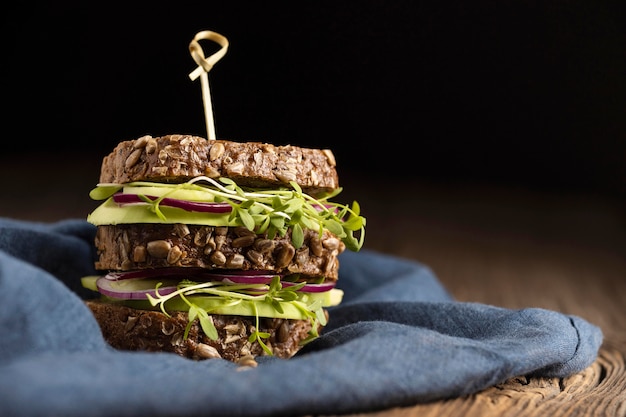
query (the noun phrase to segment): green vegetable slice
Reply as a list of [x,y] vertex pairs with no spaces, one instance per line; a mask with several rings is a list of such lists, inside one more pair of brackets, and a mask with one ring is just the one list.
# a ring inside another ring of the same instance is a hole
[[[307,341],[317,337],[317,324],[326,325],[326,318],[323,308],[341,304],[344,292],[336,287],[329,291],[317,293],[307,293],[299,291],[303,284],[283,288],[277,275],[270,285],[248,284],[235,285],[212,282],[196,282],[184,280],[178,284],[177,291],[163,295],[158,294],[159,282],[156,286],[157,294],[155,298],[148,294],[146,300],[115,299],[102,296],[103,301],[139,309],[153,310],[157,308],[167,315],[174,311],[188,311],[188,322],[184,337],[186,338],[192,324],[197,318],[204,333],[214,340],[218,337],[210,315],[213,314],[256,317],[257,325],[260,317],[306,320],[311,321],[314,330]],[[95,282],[100,276],[86,276],[81,279],[82,285],[86,288],[97,291]],[[264,346],[262,333],[254,333],[251,338],[258,341],[260,345]],[[257,292],[262,288],[266,292]]]
[[[366,219],[360,215],[360,206],[356,201],[350,206],[328,201],[342,191],[341,187],[320,198],[315,198],[303,192],[297,183],[290,182],[292,188],[264,189],[241,188],[232,179],[222,178],[218,181],[204,176],[199,176],[185,183],[179,184],[166,184],[150,182],[135,182],[127,184],[101,184],[89,193],[92,199],[106,200],[89,215],[86,219],[94,225],[141,223],[179,223],[220,226],[243,226],[258,233],[267,233],[268,237],[283,236],[291,229],[294,246],[299,249],[303,242],[302,228],[322,231],[328,229],[343,241],[349,250],[359,251],[364,243]],[[173,207],[162,206],[158,203],[165,197],[194,201],[215,202],[226,202],[232,206],[232,211],[226,214],[193,212]],[[155,201],[121,206],[112,201],[111,195],[123,189],[125,193],[136,194],[140,196],[150,195],[158,197]]]

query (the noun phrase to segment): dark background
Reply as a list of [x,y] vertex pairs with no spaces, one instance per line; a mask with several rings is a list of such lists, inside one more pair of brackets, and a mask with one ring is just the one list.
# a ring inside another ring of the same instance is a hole
[[[229,2],[95,3],[76,6],[52,2],[40,5],[26,2],[5,7],[2,19],[2,155],[11,158],[37,152],[49,156],[81,153],[97,162],[119,142],[146,134],[188,133],[206,136],[200,81],[191,82],[188,75],[196,66],[188,52],[189,41],[201,30],[214,30],[230,39],[229,52],[209,73],[217,137],[240,141],[258,141],[333,149],[341,169],[393,178],[397,175],[436,182],[501,184],[506,186],[597,193],[623,197],[626,179],[626,9],[622,0],[494,1],[367,1],[331,2]],[[207,55],[213,44],[204,42]]]

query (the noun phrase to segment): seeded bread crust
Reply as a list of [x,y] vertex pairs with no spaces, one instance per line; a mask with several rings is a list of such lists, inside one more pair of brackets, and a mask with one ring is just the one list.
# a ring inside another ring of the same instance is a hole
[[121,224],[98,226],[95,241],[95,245],[100,259],[95,264],[97,270],[116,270],[125,271],[137,269],[171,267],[195,267],[209,269],[267,270],[282,274],[301,274],[307,277],[323,277],[327,280],[334,281],[338,279],[339,262],[337,256],[345,250],[345,244],[333,234],[325,229],[321,236],[316,230],[304,229],[304,243],[298,250],[292,244],[290,231],[283,236],[275,236],[273,240],[262,234],[258,235],[243,227],[220,227],[178,224]]
[[[140,310],[117,304],[111,304],[95,300],[86,300],[86,305],[90,308],[100,327],[104,338],[112,347],[122,350],[159,352],[171,352],[187,358],[198,360],[216,358],[222,358],[236,363],[244,358],[268,355],[256,340],[252,342],[248,340],[255,327],[255,318],[242,316],[210,315],[218,333],[218,340],[212,340],[203,333],[197,319],[192,325],[185,340],[184,334],[188,321],[187,312],[173,312],[168,316],[159,311]],[[308,337],[312,324],[307,320],[280,319],[260,318],[259,331],[269,333],[269,338],[262,340],[271,350],[274,356],[286,359],[291,357],[301,349],[301,342]],[[321,325],[317,330],[321,332]]]
[[137,139],[120,142],[112,152],[104,158],[101,169],[100,183],[116,183],[120,184],[135,181],[145,181],[180,182],[202,175],[212,178],[227,177],[232,179],[242,186],[259,187],[267,187],[288,186],[289,181],[295,181],[307,193],[314,195],[338,188],[338,177],[334,155],[330,150],[303,148],[289,145],[281,146],[258,142],[238,142],[223,140],[208,140],[201,137],[189,135],[171,135],[156,137],[147,135]]

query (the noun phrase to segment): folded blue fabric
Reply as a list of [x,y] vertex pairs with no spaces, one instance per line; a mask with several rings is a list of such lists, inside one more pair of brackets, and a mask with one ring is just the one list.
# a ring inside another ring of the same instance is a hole
[[95,273],[94,227],[82,220],[72,219],[50,224],[0,219],[0,416],[203,416],[280,416],[366,412],[470,394],[520,374],[560,378],[582,370],[594,362],[602,340],[602,330],[579,317],[536,308],[513,310],[488,305],[455,301],[428,267],[417,262],[366,250],[340,254],[340,278],[338,284],[345,292],[344,303],[330,310],[330,321],[320,337],[290,359],[259,357],[259,367],[242,369],[223,359],[196,361],[165,353],[115,351],[102,338],[98,325],[83,301],[84,296],[79,277]]

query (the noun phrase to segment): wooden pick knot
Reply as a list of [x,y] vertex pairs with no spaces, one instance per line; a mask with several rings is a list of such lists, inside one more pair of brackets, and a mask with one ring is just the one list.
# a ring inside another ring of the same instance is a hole
[[[205,117],[207,128],[208,139],[212,140],[216,139],[211,100],[208,78],[207,74],[218,61],[226,54],[229,43],[225,37],[215,32],[206,30],[197,33],[189,45],[189,50],[192,57],[198,66],[196,69],[189,74],[190,79],[193,81],[200,77],[201,81],[202,94],[205,112]],[[202,48],[199,43],[201,39],[214,41],[222,47],[208,57],[206,57]]]
[[[226,54],[229,44],[227,38],[215,32],[206,30],[197,33],[189,45],[189,50],[192,57],[198,66],[189,76],[192,81],[196,79],[204,73],[208,73],[217,62]],[[199,43],[201,39],[210,40],[220,45],[220,49],[208,57],[205,57],[204,51]]]

